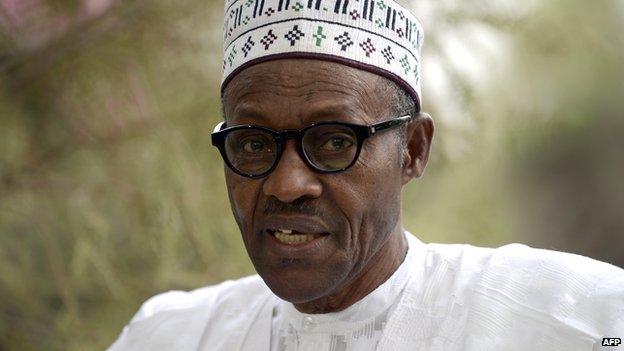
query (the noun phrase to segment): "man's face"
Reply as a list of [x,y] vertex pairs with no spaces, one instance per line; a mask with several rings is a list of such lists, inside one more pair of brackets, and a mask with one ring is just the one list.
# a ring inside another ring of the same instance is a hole
[[[400,194],[402,183],[398,139],[393,132],[386,131],[366,140],[356,164],[344,172],[332,174],[324,174],[313,171],[301,158],[292,139],[287,141],[280,161],[272,173],[262,179],[250,179],[239,176],[226,167],[226,181],[233,213],[240,228],[247,251],[258,273],[275,294],[292,303],[307,303],[328,296],[346,286],[355,278],[369,270],[391,252],[383,249],[390,235],[400,229]],[[335,63],[315,60],[276,60],[255,65],[239,73],[229,84],[225,92],[224,103],[227,125],[260,125],[278,131],[286,129],[300,129],[318,121],[340,121],[359,124],[371,124],[391,118],[388,99],[380,88],[383,79],[373,74]],[[294,230],[294,232],[315,234],[316,239],[306,244],[289,245],[276,240],[274,232],[278,229]]]

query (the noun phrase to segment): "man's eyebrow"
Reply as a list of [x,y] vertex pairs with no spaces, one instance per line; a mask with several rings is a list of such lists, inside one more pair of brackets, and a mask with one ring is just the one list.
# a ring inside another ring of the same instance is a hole
[[247,118],[255,120],[259,120],[264,121],[267,117],[263,113],[249,105],[245,104],[240,104],[234,109],[233,117],[238,118]]
[[[334,104],[330,105],[324,105],[317,108],[312,108],[310,112],[303,115],[301,119],[302,123],[312,123],[321,120],[348,120],[361,114],[361,111],[348,104]],[[247,104],[241,104],[235,108],[233,115],[234,118],[250,119],[255,121],[266,122],[269,116],[252,106]],[[299,118],[296,116],[289,116],[289,118]]]
[[348,104],[337,104],[333,105],[329,105],[318,108],[309,113],[304,116],[304,121],[316,121],[320,119],[346,119],[350,117],[356,116],[362,112],[352,106]]

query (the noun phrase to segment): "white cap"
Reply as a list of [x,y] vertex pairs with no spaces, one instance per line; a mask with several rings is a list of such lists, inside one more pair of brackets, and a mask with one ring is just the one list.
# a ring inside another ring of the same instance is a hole
[[424,36],[421,23],[407,10],[392,0],[226,0],[223,33],[223,59],[222,91],[235,75],[251,65],[271,60],[287,58],[309,58],[336,62],[382,75],[394,81],[407,91],[420,107],[421,90],[420,79],[421,70],[420,53]]

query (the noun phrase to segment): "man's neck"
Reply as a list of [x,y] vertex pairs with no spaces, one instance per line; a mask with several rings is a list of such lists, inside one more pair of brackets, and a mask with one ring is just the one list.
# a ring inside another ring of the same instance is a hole
[[399,222],[397,226],[386,242],[379,251],[375,254],[364,268],[345,286],[338,291],[332,294],[313,301],[293,305],[299,312],[311,314],[326,313],[342,311],[365,297],[390,278],[398,268],[404,260],[407,252],[407,243],[403,229]]

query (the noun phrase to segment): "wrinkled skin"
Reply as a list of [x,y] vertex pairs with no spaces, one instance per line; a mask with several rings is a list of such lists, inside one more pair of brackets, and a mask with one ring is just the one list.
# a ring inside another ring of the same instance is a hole
[[[309,313],[325,313],[343,310],[365,296],[390,277],[406,256],[407,244],[402,233],[400,202],[402,187],[412,179],[421,175],[426,164],[434,129],[431,117],[420,113],[406,128],[407,152],[399,153],[398,139],[393,132],[384,131],[366,140],[357,163],[347,171],[335,174],[321,174],[310,169],[300,157],[292,140],[288,140],[280,162],[272,173],[261,179],[246,179],[225,168],[227,187],[234,216],[241,231],[244,243],[255,269],[274,293],[286,301],[292,302],[299,311]],[[277,130],[302,128],[317,121],[336,120],[360,124],[372,124],[392,118],[388,95],[379,90],[384,77],[336,63],[314,60],[284,59],[260,63],[246,69],[233,78],[224,91],[224,107],[227,125],[255,124]],[[278,225],[295,227],[310,224],[329,233],[322,242],[304,254],[290,257],[277,250],[267,229]]]

